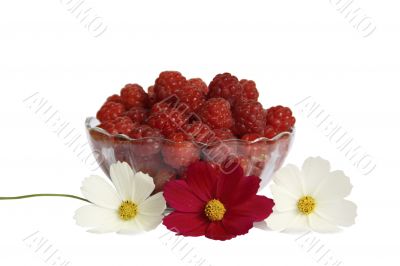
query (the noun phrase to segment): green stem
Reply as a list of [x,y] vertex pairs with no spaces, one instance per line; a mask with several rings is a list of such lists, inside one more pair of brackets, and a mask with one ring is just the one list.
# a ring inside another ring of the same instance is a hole
[[0,197],[0,200],[11,200],[28,198],[37,197],[65,197],[72,198],[91,203],[86,199],[82,198],[78,196],[66,194],[30,194],[28,195],[17,196],[11,197]]

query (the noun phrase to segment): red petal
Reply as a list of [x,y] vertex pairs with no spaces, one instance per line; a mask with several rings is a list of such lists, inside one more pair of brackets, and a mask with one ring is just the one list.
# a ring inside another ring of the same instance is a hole
[[201,199],[206,202],[214,198],[215,196],[216,183],[218,178],[218,172],[211,167],[208,163],[202,162],[198,162],[191,164],[188,168],[187,173],[187,177],[186,182],[187,180],[188,185],[197,196]]
[[264,196],[255,195],[251,199],[246,201],[239,205],[233,206],[229,209],[230,214],[234,216],[243,216],[250,217],[255,222],[264,220],[272,213],[272,209],[274,205],[273,200],[268,198]]
[[219,179],[218,178],[217,189],[217,195],[216,193],[217,198],[221,200],[222,203],[229,205],[229,204],[237,191],[237,187],[240,181],[244,176],[243,169],[239,166],[233,169],[230,173],[222,173]]
[[203,215],[199,213],[188,213],[174,212],[166,216],[163,220],[163,224],[170,230],[177,233],[178,235],[189,236],[200,236],[205,235],[209,221],[205,219]]
[[213,222],[211,223],[210,223],[207,229],[205,236],[208,238],[216,240],[228,240],[233,238],[237,236],[232,234],[226,231],[221,222]]
[[193,193],[189,187],[185,180],[174,180],[166,183],[164,187],[164,192],[163,194],[166,200],[168,206],[173,208],[178,211],[187,212],[192,212],[197,213],[202,212],[206,203],[202,201],[197,197]]
[[244,177],[240,178],[240,180],[237,186],[236,192],[231,194],[233,194],[230,200],[230,201],[226,203],[230,206],[234,206],[243,202],[247,201],[256,195],[259,189],[260,185],[260,178],[256,176],[247,176],[249,177]]
[[228,232],[235,235],[243,235],[248,233],[251,228],[253,228],[253,219],[252,217],[240,216],[227,212],[222,221],[223,225],[227,232]]

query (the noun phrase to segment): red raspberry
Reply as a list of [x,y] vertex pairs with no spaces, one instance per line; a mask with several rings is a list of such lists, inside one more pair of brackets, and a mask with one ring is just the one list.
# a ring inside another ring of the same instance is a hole
[[239,103],[234,107],[235,126],[235,130],[237,134],[241,136],[247,133],[263,133],[265,125],[265,119],[264,110],[262,106],[259,102],[255,101],[244,101]]
[[187,82],[185,77],[179,72],[175,71],[165,71],[160,73],[159,77],[156,79],[154,87],[154,91],[158,101],[160,101],[174,94],[177,89],[181,89],[186,83]]
[[204,104],[205,100],[205,97],[203,93],[195,87],[189,84],[185,84],[182,88],[175,91],[175,95],[177,96],[178,105],[182,105],[183,104],[187,106],[189,108],[188,111],[195,111]]
[[235,137],[231,130],[226,128],[219,128],[221,129],[216,129],[214,130],[215,136],[216,139],[222,140],[235,139]]
[[209,126],[205,124],[200,121],[195,121],[194,123],[188,124],[183,127],[183,132],[188,136],[189,140],[195,141],[201,143],[207,144],[212,137],[214,136],[214,132],[213,131]]
[[159,112],[151,114],[147,121],[147,124],[154,128],[159,129],[164,136],[168,136],[172,133],[177,131],[183,127],[188,121],[188,117],[177,110],[172,108],[168,109],[163,112]]
[[188,80],[188,83],[192,85],[202,92],[205,94],[203,95],[207,95],[209,90],[207,85],[202,79],[198,78],[193,78]]
[[[287,131],[291,131],[294,125],[296,120],[295,119],[292,115],[292,111],[287,107],[279,106],[269,108],[266,112],[266,124],[267,126],[271,126],[276,132],[276,134]],[[272,135],[271,130],[272,129],[267,129],[269,130],[268,134]]]
[[252,162],[261,161],[265,161],[268,155],[269,145],[265,140],[263,140],[255,141],[259,139],[264,137],[263,136],[262,134],[254,133],[248,133],[250,134],[245,134],[241,139],[245,141],[245,142],[240,145],[239,152],[247,158],[250,158]]
[[259,96],[259,93],[256,87],[256,83],[254,81],[250,80],[242,79],[240,82],[242,89],[241,99],[252,100],[257,101]]
[[132,149],[133,153],[143,156],[147,156],[158,153],[160,151],[162,143],[162,139],[163,137],[159,130],[154,129],[147,125],[141,125],[134,128],[128,135],[130,137],[137,140],[132,143]]
[[140,171],[144,173],[148,174],[153,177],[157,174],[158,171],[166,166],[163,161],[162,158],[161,153],[157,153],[149,156],[141,156],[138,154],[134,156],[133,157],[130,153],[130,158],[133,162],[133,167],[136,171]]
[[96,117],[102,123],[109,120],[112,120],[120,116],[125,112],[125,108],[123,104],[114,102],[106,102],[100,109],[97,113]]
[[121,91],[121,96],[122,100],[126,107],[126,108],[139,107],[146,107],[148,104],[148,96],[141,86],[137,84],[127,84]]
[[107,102],[113,102],[122,103],[122,99],[121,96],[120,96],[116,94],[109,96],[106,101]]
[[251,142],[255,140],[263,137],[263,135],[258,133],[251,133],[243,135],[241,139],[247,141]]
[[264,136],[269,139],[271,139],[275,137],[278,133],[273,126],[269,125],[266,125],[264,132]]
[[242,88],[237,77],[234,76],[229,73],[224,73],[222,74],[218,74],[209,85],[209,98],[223,98],[227,100],[228,100],[232,107],[233,106],[234,106],[236,99],[240,96],[242,92]]
[[156,95],[154,90],[154,86],[151,86],[149,87],[148,88],[149,105],[152,106],[157,102],[157,100]]
[[176,170],[173,169],[173,168],[166,166],[165,167],[160,169],[154,177],[155,189],[156,190],[152,193],[156,193],[162,191],[164,186],[167,182],[171,180],[175,180],[177,175]]
[[234,122],[231,111],[229,102],[222,98],[212,98],[205,102],[203,106],[199,109],[198,114],[203,122],[210,126],[212,129],[225,128],[230,128],[233,126]]
[[134,122],[141,124],[147,119],[149,113],[147,109],[140,107],[133,107],[124,113],[124,115],[129,117]]
[[175,132],[168,137],[169,141],[166,141],[162,149],[162,154],[165,162],[169,165],[176,169],[178,169],[189,166],[192,163],[200,159],[200,150],[193,142],[189,141],[189,139],[184,133],[180,132]]
[[119,134],[123,134],[128,135],[133,129],[136,125],[129,117],[125,116],[124,116],[119,117],[115,118],[117,119],[106,121],[98,126],[102,128],[112,135]]

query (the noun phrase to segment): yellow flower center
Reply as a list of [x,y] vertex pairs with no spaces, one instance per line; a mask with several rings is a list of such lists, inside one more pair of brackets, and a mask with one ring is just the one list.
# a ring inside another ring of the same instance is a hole
[[301,198],[300,198],[297,203],[297,207],[300,213],[307,215],[311,214],[314,210],[316,206],[316,202],[314,198],[310,196],[305,196]]
[[123,201],[118,210],[120,218],[125,221],[131,220],[132,219],[136,216],[137,212],[137,205],[134,203],[130,201]]
[[225,207],[224,206],[220,201],[216,199],[211,199],[206,205],[204,209],[204,212],[208,219],[212,221],[218,221],[222,220],[226,211]]

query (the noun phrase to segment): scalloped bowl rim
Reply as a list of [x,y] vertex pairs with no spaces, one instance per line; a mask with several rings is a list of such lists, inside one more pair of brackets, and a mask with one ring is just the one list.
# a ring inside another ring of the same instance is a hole
[[[173,143],[177,143],[171,140],[161,137],[149,137],[137,139],[130,138],[130,137],[124,134],[111,134],[105,130],[97,126],[92,126],[90,121],[99,121],[94,117],[87,117],[85,121],[85,127],[89,132],[94,131],[105,135],[111,138],[116,137],[122,140],[133,142],[140,142],[144,140],[152,140],[157,139],[168,142]],[[252,141],[248,141],[235,138],[236,139],[228,139],[213,143],[209,144],[198,142],[195,143],[206,146],[212,146],[213,144],[231,142],[241,142],[249,144],[253,144],[262,141],[273,142],[285,136],[293,136],[295,133],[295,127],[293,127],[291,131],[287,131],[279,133],[279,134],[272,138],[262,137],[256,139]]]

